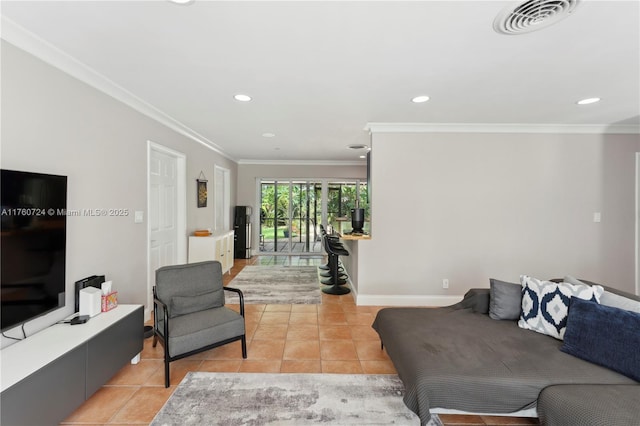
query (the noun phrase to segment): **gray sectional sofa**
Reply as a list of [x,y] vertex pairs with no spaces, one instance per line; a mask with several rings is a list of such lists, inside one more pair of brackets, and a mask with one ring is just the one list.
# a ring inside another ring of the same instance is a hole
[[[640,425],[640,382],[636,381],[640,371],[633,371],[639,365],[640,346],[631,347],[631,360],[625,360],[626,375],[568,353],[563,340],[520,327],[515,319],[495,319],[494,311],[501,315],[496,302],[503,300],[492,289],[474,289],[469,291],[461,302],[452,306],[440,308],[386,308],[379,311],[373,324],[405,387],[404,403],[419,416],[424,426],[431,420],[431,409],[456,410],[475,413],[502,413],[506,415],[534,409],[543,425],[600,425],[615,426]],[[640,297],[604,287],[608,294],[630,303],[640,303]],[[631,340],[630,345],[637,345],[638,340]],[[640,335],[640,328],[631,330]]]

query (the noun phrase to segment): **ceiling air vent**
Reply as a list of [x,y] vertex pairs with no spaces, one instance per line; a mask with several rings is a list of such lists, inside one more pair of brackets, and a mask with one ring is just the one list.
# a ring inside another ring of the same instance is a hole
[[496,18],[493,25],[495,31],[502,34],[513,35],[521,34],[536,31],[553,24],[563,19],[572,13],[578,5],[581,0],[529,0],[514,6],[510,6],[504,9]]

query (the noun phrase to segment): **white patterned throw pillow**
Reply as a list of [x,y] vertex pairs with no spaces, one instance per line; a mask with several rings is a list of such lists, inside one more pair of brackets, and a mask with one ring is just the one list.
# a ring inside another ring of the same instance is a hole
[[521,274],[520,279],[522,287],[522,309],[520,318],[517,325],[524,329],[532,330],[562,340],[566,329],[569,301],[573,297],[600,302],[600,297],[604,291],[602,286],[575,285],[564,282],[560,283],[540,280]]

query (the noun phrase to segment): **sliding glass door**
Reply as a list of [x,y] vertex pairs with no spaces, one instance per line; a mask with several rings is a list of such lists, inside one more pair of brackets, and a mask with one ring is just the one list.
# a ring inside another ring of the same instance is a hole
[[[365,217],[368,217],[367,182],[358,180],[325,180],[321,179],[309,180],[283,179],[284,180],[261,179],[259,183],[260,203],[260,215],[259,244],[260,252],[275,254],[322,254],[320,231],[320,224],[330,227],[339,232],[347,232],[351,230],[351,210],[357,206],[365,208]],[[364,228],[368,228],[368,220]]]
[[320,198],[322,183],[303,180],[286,180],[281,181],[269,180],[262,180],[260,184],[261,204],[260,219],[260,252],[287,254],[317,254],[321,253],[321,244],[319,230],[322,214]]

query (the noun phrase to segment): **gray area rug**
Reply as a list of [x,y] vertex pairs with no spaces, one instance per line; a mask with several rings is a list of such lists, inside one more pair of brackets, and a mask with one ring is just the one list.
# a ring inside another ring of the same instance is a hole
[[[228,285],[242,290],[245,298],[245,303],[252,304],[321,304],[321,294],[317,266],[305,266],[299,267],[247,265],[240,272]],[[227,291],[225,295],[227,303],[238,303],[238,297]]]
[[[180,384],[152,422],[151,426],[174,425],[296,425],[322,424],[331,425],[420,425],[419,418],[405,406],[402,400],[404,389],[401,380],[394,375],[299,374],[237,373],[218,373],[190,372]],[[433,415],[430,424],[434,426],[442,425],[437,416]]]

